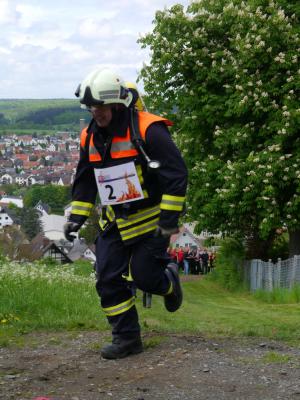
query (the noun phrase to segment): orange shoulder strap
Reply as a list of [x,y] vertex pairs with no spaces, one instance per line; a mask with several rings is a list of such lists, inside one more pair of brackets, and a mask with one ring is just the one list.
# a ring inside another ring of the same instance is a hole
[[88,135],[87,128],[84,128],[81,133],[80,138],[80,145],[83,149],[85,148],[87,135]]
[[144,141],[147,128],[153,123],[156,122],[163,122],[168,126],[172,126],[173,124],[170,120],[147,112],[141,111],[142,112],[138,112],[139,119],[138,117],[140,133],[143,139]]

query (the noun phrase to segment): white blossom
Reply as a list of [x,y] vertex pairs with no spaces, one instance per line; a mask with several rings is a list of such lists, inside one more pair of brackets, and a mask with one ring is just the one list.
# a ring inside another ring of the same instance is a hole
[[278,10],[277,14],[280,20],[284,20],[285,18],[285,14],[283,10],[281,9],[279,10]]
[[263,41],[261,41],[259,42],[257,47],[260,48],[265,46],[265,42]]

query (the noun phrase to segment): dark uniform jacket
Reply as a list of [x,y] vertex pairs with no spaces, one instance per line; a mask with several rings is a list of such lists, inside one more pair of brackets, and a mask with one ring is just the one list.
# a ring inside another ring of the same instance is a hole
[[129,114],[127,108],[118,122],[117,127],[109,130],[100,128],[93,119],[88,127],[81,132],[80,159],[78,165],[72,191],[72,210],[69,220],[73,222],[83,223],[89,215],[95,203],[97,192],[97,186],[94,173],[94,168],[105,168],[134,161],[138,176],[144,195],[144,199],[122,204],[101,207],[99,226],[104,233],[112,224],[116,224],[124,243],[130,243],[154,231],[158,225],[163,228],[176,228],[178,224],[178,219],[183,209],[187,184],[187,169],[180,153],[170,136],[167,125],[172,125],[170,121],[146,112],[138,112],[140,132],[145,142],[145,148],[150,159],[157,160],[162,164],[157,172],[150,172],[147,168],[146,162],[130,141],[129,126]]

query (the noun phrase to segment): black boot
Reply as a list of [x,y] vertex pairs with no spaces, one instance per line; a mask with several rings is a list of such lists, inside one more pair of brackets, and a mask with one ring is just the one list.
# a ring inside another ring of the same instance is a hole
[[170,312],[174,312],[178,309],[179,309],[182,303],[183,297],[178,271],[178,266],[174,263],[169,263],[166,268],[165,272],[172,284],[172,293],[169,294],[164,296],[164,301],[166,309]]
[[141,353],[143,351],[143,347],[140,335],[139,333],[133,333],[135,334],[113,335],[112,344],[107,345],[102,348],[101,352],[101,356],[106,359],[117,359],[124,358],[130,355]]

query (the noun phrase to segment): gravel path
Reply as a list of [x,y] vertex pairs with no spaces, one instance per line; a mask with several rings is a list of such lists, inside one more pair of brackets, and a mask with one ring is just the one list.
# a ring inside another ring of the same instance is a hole
[[171,335],[161,336],[155,333],[145,335],[146,351],[141,354],[116,361],[102,360],[99,354],[99,348],[108,338],[107,334],[93,332],[67,333],[28,334],[23,347],[9,347],[0,349],[0,399],[31,400],[39,396],[49,397],[53,400],[94,400],[98,399],[143,400],[149,399],[178,400],[190,399],[229,400],[245,399],[266,400],[285,399],[300,400],[300,352],[298,348],[274,341],[250,338],[246,339],[209,339],[201,337]]

